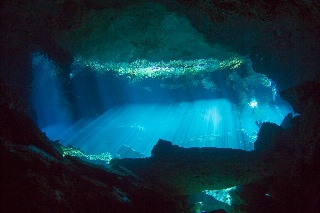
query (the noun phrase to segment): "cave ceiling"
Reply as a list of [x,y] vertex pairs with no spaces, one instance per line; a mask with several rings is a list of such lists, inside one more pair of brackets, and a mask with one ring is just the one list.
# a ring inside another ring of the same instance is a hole
[[234,0],[214,1],[142,1],[64,0],[49,1],[23,0],[15,0],[4,3],[1,10],[1,39],[2,47],[1,56],[2,60],[1,65],[2,72],[13,72],[17,70],[10,68],[10,57],[18,57],[20,53],[25,53],[37,50],[43,51],[56,62],[66,65],[70,64],[75,57],[102,62],[110,61],[121,62],[130,62],[140,59],[151,61],[192,60],[211,58],[223,60],[239,55],[250,57],[255,71],[265,74],[276,82],[281,89],[301,82],[305,80],[319,78],[320,20],[320,3],[313,1],[284,1],[278,2]]

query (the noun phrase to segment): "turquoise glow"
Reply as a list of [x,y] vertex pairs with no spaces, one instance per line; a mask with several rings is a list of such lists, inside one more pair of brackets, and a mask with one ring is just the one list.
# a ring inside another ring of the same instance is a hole
[[35,120],[41,129],[46,132],[46,133],[49,138],[53,138],[63,130],[68,127],[71,123],[70,118],[66,110],[66,102],[61,90],[61,86],[57,80],[55,75],[55,71],[56,67],[48,58],[43,55],[38,53],[34,53],[32,57],[33,72],[32,93],[31,98],[33,106],[36,116]]
[[229,193],[231,191],[236,189],[236,186],[225,189],[219,190],[205,190],[204,192],[208,195],[213,197],[217,200],[224,203],[228,204],[230,207],[232,204],[232,198]]
[[[64,98],[61,86],[55,77],[55,66],[45,57],[37,53],[33,57],[34,74],[33,101],[37,116],[36,120],[42,130],[46,132],[50,139],[59,141],[65,145],[71,145],[82,150],[87,154],[111,153],[115,157],[128,157],[125,152],[130,152],[137,156],[149,156],[153,147],[159,139],[168,140],[182,147],[213,147],[252,150],[259,128],[258,123],[267,121],[280,124],[284,116],[291,111],[286,104],[274,101],[277,95],[275,86],[267,77],[249,70],[246,77],[242,77],[239,73],[243,72],[241,65],[243,61],[234,59],[230,61],[218,64],[219,69],[211,79],[208,70],[211,66],[197,66],[193,63],[207,64],[202,60],[193,60],[191,65],[203,71],[190,74],[184,74],[185,78],[170,78],[162,79],[146,78],[139,83],[132,85],[132,81],[109,72],[103,74],[74,64],[71,68],[70,84],[73,84],[74,109],[80,116],[79,120],[71,122],[67,110],[67,102]],[[166,64],[180,69],[184,64],[192,62],[180,60]],[[199,84],[193,84],[201,80],[201,74],[208,76]],[[142,65],[150,65],[145,60]],[[182,86],[172,88],[173,84]],[[131,69],[133,65],[125,65]],[[197,80],[191,76],[197,76]],[[246,63],[250,64],[248,58]],[[220,91],[220,95],[216,95]]]
[[255,121],[268,118],[268,121],[274,122],[280,124],[287,111],[286,107],[276,106],[268,106],[256,108],[253,112],[250,106],[240,111],[226,99],[219,99],[217,100],[200,100],[193,102],[184,102],[172,104],[130,104],[110,109],[100,116],[93,118],[82,119],[70,127],[65,133],[60,135],[61,143],[68,144],[80,148],[86,152],[93,153],[109,152],[116,155],[121,147],[125,145],[141,153],[146,156],[149,156],[152,148],[159,138],[171,141],[175,144],[184,147],[208,147],[229,148],[251,150],[259,128],[255,125]]

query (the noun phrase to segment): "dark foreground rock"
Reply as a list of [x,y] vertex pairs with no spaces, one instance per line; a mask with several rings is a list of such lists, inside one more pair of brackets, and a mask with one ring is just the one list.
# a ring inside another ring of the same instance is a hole
[[241,150],[214,148],[181,148],[167,141],[159,140],[152,150],[152,155],[150,158],[136,159],[113,159],[111,162],[112,165],[123,166],[139,176],[153,183],[162,185],[168,189],[166,190],[179,195],[188,195],[201,192],[208,189],[217,190],[247,183],[266,177],[275,175],[281,173],[290,168],[290,157],[284,153],[280,156],[266,152],[249,152]]
[[0,154],[1,158],[0,163],[1,170],[0,177],[0,187],[1,195],[0,200],[1,212],[119,212],[185,212],[181,203],[161,190],[154,186],[148,184],[124,169],[120,171],[113,170],[98,166],[92,165],[71,157],[63,158],[53,147],[50,143],[34,124],[30,118],[21,112],[4,108],[1,108],[1,117]]

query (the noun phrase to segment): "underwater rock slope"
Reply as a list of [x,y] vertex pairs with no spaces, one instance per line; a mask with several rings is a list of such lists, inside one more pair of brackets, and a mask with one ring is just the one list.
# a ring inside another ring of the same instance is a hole
[[0,134],[0,154],[1,158],[0,189],[1,195],[0,200],[1,212],[164,212],[185,212],[181,204],[170,196],[166,195],[160,190],[149,185],[135,176],[124,170],[121,172],[97,166],[86,164],[74,158],[68,157],[63,158],[46,137],[31,120],[30,118],[21,112],[7,108],[1,105],[0,110]]

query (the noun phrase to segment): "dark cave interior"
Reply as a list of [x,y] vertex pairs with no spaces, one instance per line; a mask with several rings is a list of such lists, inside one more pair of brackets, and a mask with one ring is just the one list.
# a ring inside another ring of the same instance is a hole
[[3,212],[233,212],[320,212],[320,11],[320,2],[305,0],[296,1],[234,0],[204,1],[157,0],[153,1],[107,0],[14,0],[1,2],[0,118],[1,171],[0,178],[1,189],[0,205]]

